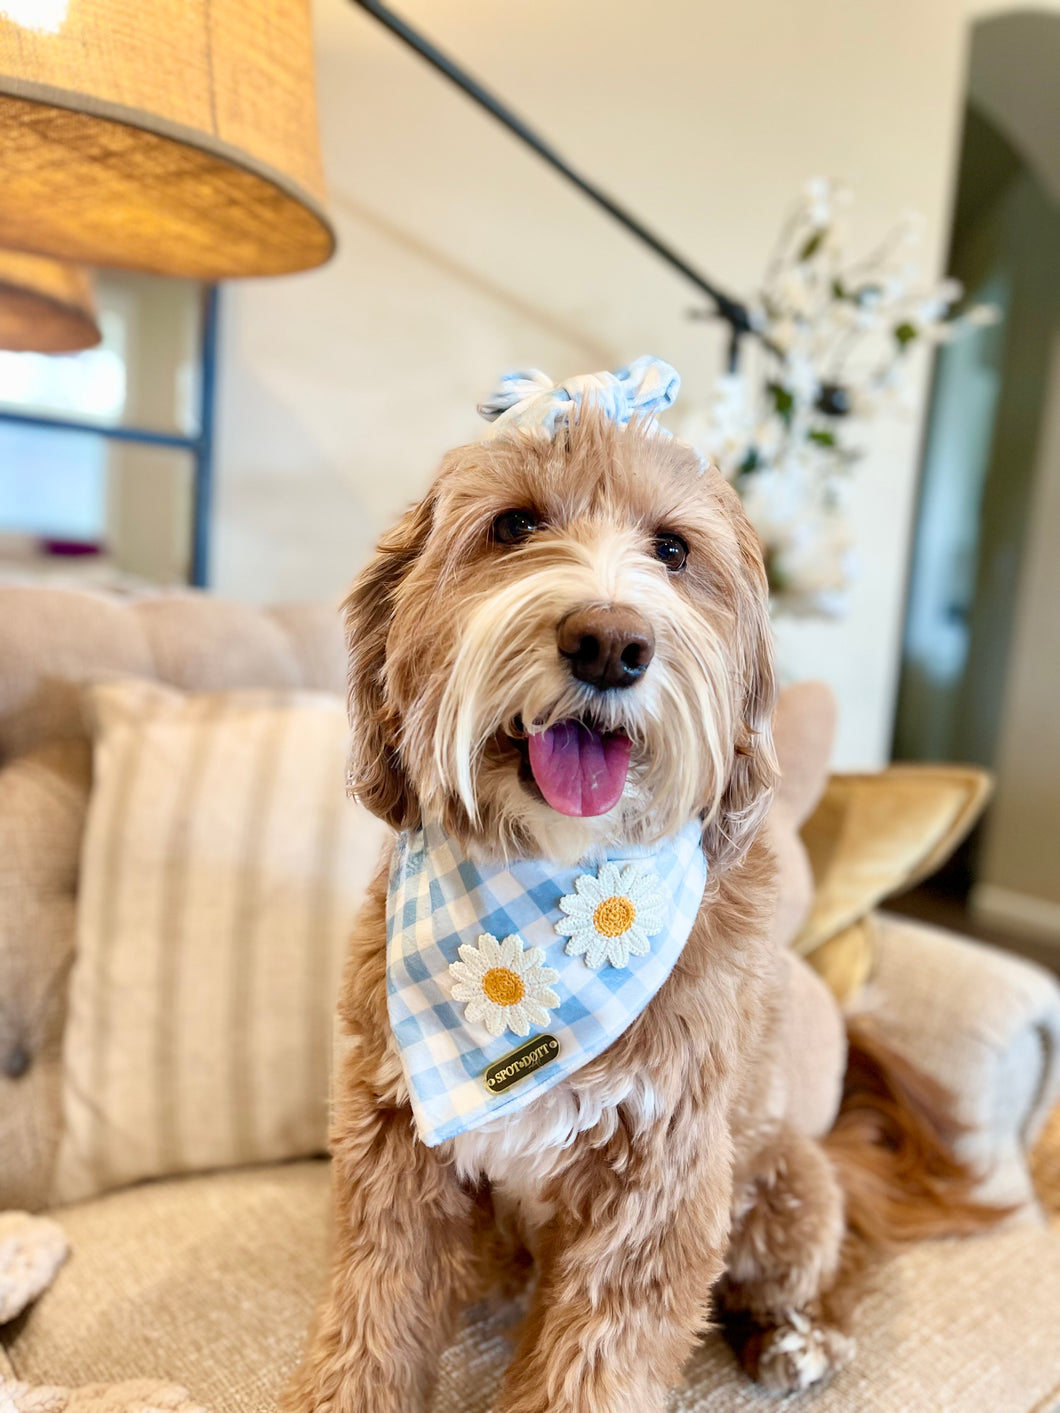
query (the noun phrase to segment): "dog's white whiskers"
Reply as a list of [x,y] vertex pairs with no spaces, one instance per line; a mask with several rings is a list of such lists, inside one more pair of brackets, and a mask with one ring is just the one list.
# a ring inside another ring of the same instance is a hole
[[[626,796],[607,825],[641,841],[674,830],[700,809],[709,819],[717,814],[724,791],[733,726],[730,665],[722,638],[649,561],[631,531],[606,526],[542,542],[521,553],[522,575],[472,596],[452,628],[458,640],[437,712],[433,736],[433,762],[438,791],[456,796],[473,825],[479,825],[483,767],[492,738],[511,731],[517,718],[529,734],[569,718],[589,719],[598,731],[624,731],[635,744],[634,763]],[[644,682],[631,691],[599,692],[575,680],[556,649],[556,626],[571,610],[616,602],[632,605],[658,628],[656,655]],[[568,848],[559,838],[576,837],[583,848],[603,825],[562,821],[519,788],[505,791],[500,828],[511,839],[530,830],[542,849]]]

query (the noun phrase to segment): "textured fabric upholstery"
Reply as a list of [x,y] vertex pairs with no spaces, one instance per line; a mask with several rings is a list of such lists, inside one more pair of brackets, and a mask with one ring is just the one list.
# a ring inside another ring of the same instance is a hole
[[[33,1383],[158,1378],[182,1384],[213,1413],[273,1413],[277,1391],[296,1363],[301,1340],[327,1271],[328,1172],[326,1163],[302,1163],[151,1184],[112,1194],[61,1213],[73,1253],[53,1287],[5,1338],[16,1376]],[[821,1392],[784,1401],[784,1408],[811,1408],[817,1413],[1050,1413],[1060,1407],[1060,1370],[1053,1313],[1060,1307],[1060,1240],[1044,1240],[1038,1227],[1017,1227],[985,1238],[921,1245],[886,1267],[858,1315],[859,1357]],[[472,1310],[456,1340],[442,1358],[433,1413],[485,1413],[511,1351],[509,1336],[519,1307],[496,1302]],[[770,1405],[737,1368],[721,1337],[711,1333],[700,1345],[670,1406],[674,1413],[753,1413]]]
[[71,1255],[56,1281],[16,1327],[0,1332],[17,1376],[25,1381],[71,1385],[158,1377],[184,1386],[214,1413],[270,1410],[279,1379],[292,1367],[325,1275],[328,1249],[328,1163],[308,1161],[144,1184],[63,1209],[57,1216],[71,1243]]
[[40,1208],[47,1201],[60,1129],[60,1056],[67,975],[73,953],[78,862],[89,783],[89,747],[81,696],[87,683],[111,677],[145,677],[188,689],[302,687],[344,692],[344,650],[337,611],[322,605],[265,611],[192,593],[134,600],[100,594],[31,586],[0,586],[0,1207]]
[[1018,957],[898,916],[879,914],[877,967],[867,1000],[888,1037],[921,1069],[939,1080],[955,1098],[958,1117],[965,1123],[964,1156],[985,1173],[984,1197],[1000,1203],[1022,1203],[1033,1199],[1027,1156],[1060,1093],[1060,991],[1055,976]]
[[322,604],[263,610],[191,592],[131,600],[96,593],[31,586],[0,586],[0,762],[47,740],[86,738],[79,688],[107,676],[152,678],[184,689],[209,690],[243,687],[308,687],[345,692],[344,656],[338,611]]
[[67,981],[73,951],[78,860],[88,793],[90,758],[87,742],[73,740],[38,746],[0,768],[0,1208],[38,1208],[45,1204],[60,1133],[60,1078]]

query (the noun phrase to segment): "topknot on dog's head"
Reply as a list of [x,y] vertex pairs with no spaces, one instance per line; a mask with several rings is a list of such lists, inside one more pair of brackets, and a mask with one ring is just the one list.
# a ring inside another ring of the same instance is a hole
[[[480,414],[492,425],[485,438],[509,437],[515,428],[552,440],[587,409],[622,427],[635,419],[644,432],[667,437],[671,435],[656,419],[673,404],[680,390],[680,376],[670,364],[648,354],[615,371],[574,376],[557,385],[538,369],[505,373],[497,390],[477,407]],[[706,464],[696,455],[700,471]]]

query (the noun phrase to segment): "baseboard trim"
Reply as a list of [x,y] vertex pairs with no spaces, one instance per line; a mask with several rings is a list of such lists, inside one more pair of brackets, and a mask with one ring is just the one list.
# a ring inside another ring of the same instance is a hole
[[972,889],[970,903],[973,913],[985,922],[1010,928],[1060,946],[1060,904],[987,883],[978,883]]

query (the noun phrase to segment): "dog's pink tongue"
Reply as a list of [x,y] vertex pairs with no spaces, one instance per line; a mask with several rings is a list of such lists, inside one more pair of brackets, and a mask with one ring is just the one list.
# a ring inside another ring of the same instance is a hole
[[598,733],[577,721],[567,719],[528,737],[529,761],[535,782],[548,803],[557,811],[568,816],[597,816],[605,813],[617,803],[625,786],[632,744],[625,735]]

